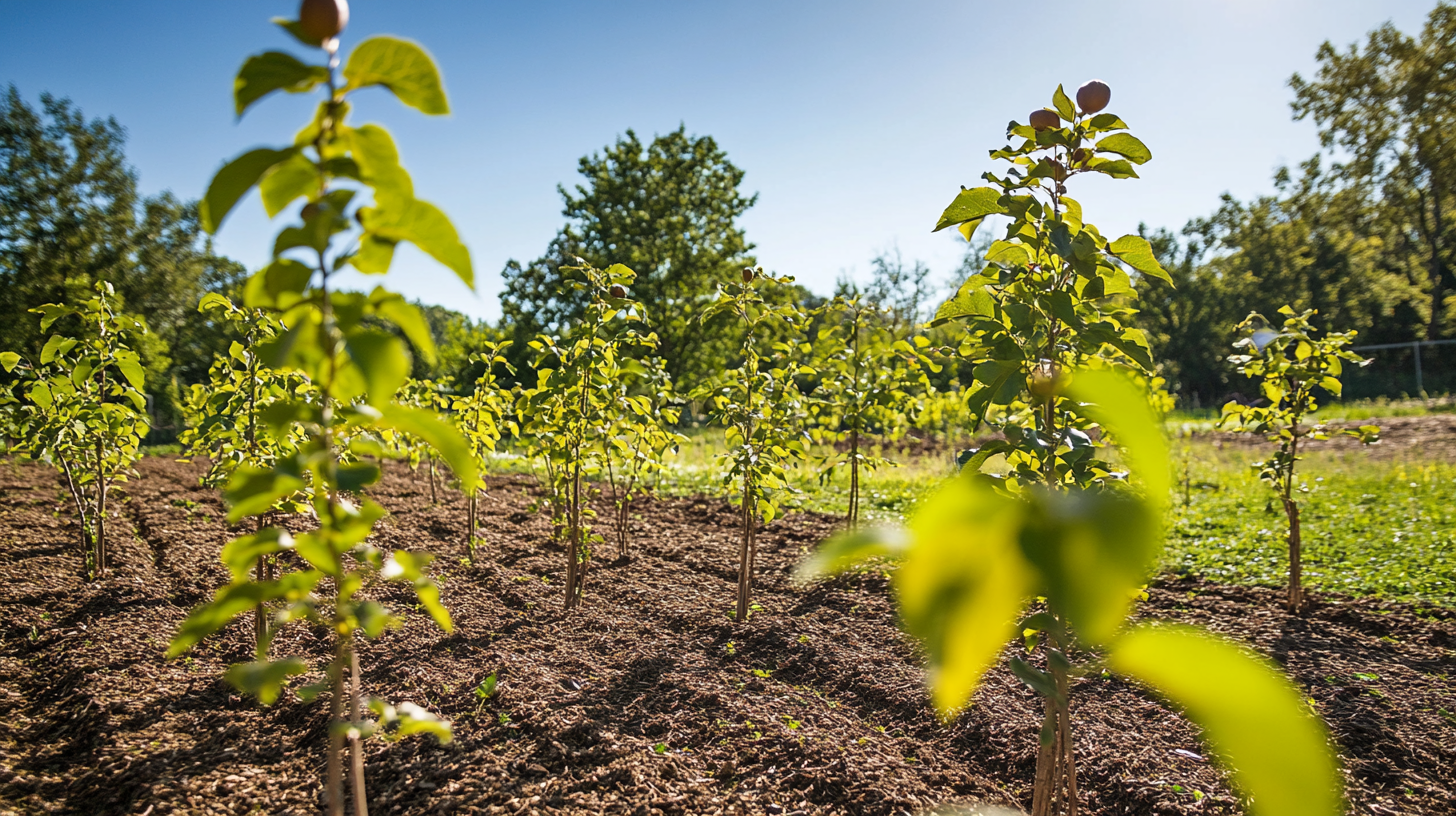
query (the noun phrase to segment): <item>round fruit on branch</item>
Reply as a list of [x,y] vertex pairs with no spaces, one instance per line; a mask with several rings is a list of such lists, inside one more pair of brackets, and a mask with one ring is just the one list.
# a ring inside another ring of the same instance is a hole
[[1083,84],[1078,90],[1076,96],[1077,103],[1082,112],[1088,114],[1094,114],[1106,108],[1110,101],[1110,87],[1102,81],[1093,79]]
[[1053,129],[1060,126],[1060,118],[1057,113],[1046,109],[1042,109],[1031,112],[1029,119],[1029,124],[1036,130],[1040,131]]
[[298,24],[301,31],[311,39],[323,43],[335,37],[342,32],[348,23],[349,11],[347,0],[303,0],[300,7]]

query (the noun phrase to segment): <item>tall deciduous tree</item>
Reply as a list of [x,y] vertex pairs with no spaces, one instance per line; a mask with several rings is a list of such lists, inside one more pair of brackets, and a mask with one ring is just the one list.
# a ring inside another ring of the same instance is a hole
[[753,264],[751,245],[736,221],[757,199],[738,190],[745,175],[710,136],[692,136],[682,127],[645,144],[630,130],[605,152],[581,158],[578,169],[584,180],[573,189],[559,188],[568,221],[542,258],[524,266],[512,260],[504,270],[503,312],[523,350],[535,335],[556,333],[579,320],[587,305],[583,293],[566,285],[562,266],[577,267],[577,257],[601,269],[620,262],[638,272],[632,295],[643,305],[650,330],[659,336],[661,355],[674,382],[698,383],[722,368],[737,347],[733,323],[725,318],[702,327],[693,318],[714,298],[718,282]]
[[1342,162],[1332,169],[1351,186],[1375,190],[1404,217],[1402,234],[1423,261],[1428,309],[1425,337],[1434,340],[1445,331],[1448,294],[1453,285],[1453,251],[1456,247],[1456,225],[1452,224],[1453,195],[1456,191],[1456,141],[1450,136],[1456,125],[1456,6],[1443,2],[1433,9],[1419,38],[1406,35],[1388,23],[1371,32],[1363,48],[1354,43],[1342,52],[1327,40],[1317,52],[1319,68],[1312,81],[1296,74],[1289,80],[1296,96],[1292,105],[1296,119],[1312,118],[1321,126],[1320,139],[1325,149],[1342,151]]
[[196,202],[184,202],[167,193],[145,199],[138,194],[136,174],[125,162],[125,130],[113,119],[88,119],[68,100],[41,94],[39,111],[26,102],[13,84],[0,95],[0,347],[37,354],[46,337],[25,312],[44,303],[84,301],[99,281],[111,282],[118,296],[117,307],[145,319],[152,332],[138,349],[147,367],[148,391],[161,395],[169,391],[172,374],[188,381],[205,380],[214,352],[226,351],[230,337],[196,308],[206,291],[226,291],[242,280],[242,265],[214,255],[199,226]]

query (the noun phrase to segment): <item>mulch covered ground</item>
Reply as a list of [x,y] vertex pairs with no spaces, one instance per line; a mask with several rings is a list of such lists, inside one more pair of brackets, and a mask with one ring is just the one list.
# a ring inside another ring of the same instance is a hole
[[[801,514],[773,523],[761,535],[760,611],[743,626],[732,623],[736,512],[718,499],[644,501],[630,562],[597,564],[588,581],[588,606],[567,616],[559,611],[561,562],[529,478],[502,479],[484,506],[487,546],[477,566],[464,565],[464,505],[457,496],[431,507],[427,484],[393,468],[375,494],[393,512],[378,534],[380,546],[431,550],[457,630],[446,636],[401,592],[387,598],[407,623],[362,648],[368,690],[390,699],[417,701],[454,721],[457,739],[445,747],[428,738],[369,743],[368,774],[372,813],[898,814],[966,800],[1029,806],[1040,705],[1006,669],[993,670],[970,711],[949,727],[928,706],[917,654],[896,629],[885,577],[875,571],[804,589],[788,581],[792,566],[832,528],[831,519]],[[115,525],[116,574],[92,585],[83,580],[57,478],[41,467],[0,464],[0,813],[315,813],[318,808],[327,704],[304,705],[291,695],[266,709],[240,696],[219,679],[227,664],[251,658],[247,619],[184,658],[167,663],[160,654],[184,615],[227,578],[216,557],[227,535],[216,493],[195,486],[200,467],[154,458],[143,462]],[[1366,601],[1320,603],[1303,619],[1284,614],[1276,591],[1169,578],[1153,586],[1140,614],[1205,625],[1253,644],[1286,666],[1328,721],[1343,757],[1351,814],[1451,814],[1456,789],[1456,616]],[[1240,808],[1187,722],[1133,686],[1094,675],[1074,685],[1080,776],[1086,814],[1237,813]],[[297,625],[276,640],[273,654],[321,654],[323,640]],[[482,703],[472,690],[494,672],[499,693]]]

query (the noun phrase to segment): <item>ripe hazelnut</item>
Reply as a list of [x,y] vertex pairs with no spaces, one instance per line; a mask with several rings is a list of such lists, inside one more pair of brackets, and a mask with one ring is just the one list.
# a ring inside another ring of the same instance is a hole
[[754,268],[745,267],[742,271],[742,281],[746,284],[752,282],[756,275]]
[[1085,163],[1090,157],[1089,151],[1084,148],[1076,148],[1071,155],[1071,161],[1074,166],[1079,166]]
[[303,207],[300,213],[302,219],[306,222],[316,217],[321,211],[321,206],[316,202],[310,202]]
[[622,285],[612,285],[609,291],[611,296],[616,299],[622,299],[626,297],[626,291]]
[[1111,92],[1109,86],[1099,80],[1091,80],[1081,85],[1076,94],[1076,101],[1083,113],[1093,114],[1102,111],[1109,104]]
[[300,7],[298,20],[299,28],[310,39],[323,43],[341,33],[348,23],[349,15],[347,0],[303,0]]

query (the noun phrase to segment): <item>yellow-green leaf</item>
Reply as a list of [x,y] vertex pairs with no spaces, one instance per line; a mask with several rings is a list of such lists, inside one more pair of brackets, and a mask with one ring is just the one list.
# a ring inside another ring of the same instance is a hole
[[343,72],[349,90],[378,85],[388,88],[400,101],[429,115],[441,115],[450,112],[436,64],[426,51],[416,43],[393,37],[378,36],[366,40],[358,45],[350,55]]
[[941,714],[950,714],[966,705],[985,672],[1014,633],[1015,620],[1032,588],[1032,573],[1020,554],[1017,538],[1025,512],[1023,502],[998,495],[990,488],[964,477],[949,482],[923,504],[910,522],[911,543],[893,579],[906,631],[921,640],[927,651],[932,701]]
[[1191,627],[1143,625],[1124,636],[1109,651],[1106,662],[1113,671],[1143,682],[1175,704],[1203,729],[1205,737],[1228,763],[1235,783],[1250,800],[1251,816],[1334,816],[1341,811],[1340,780],[1323,725],[1304,710],[1298,690],[1272,666],[1238,646]]

